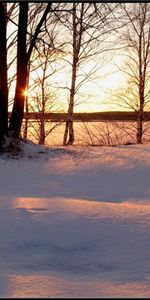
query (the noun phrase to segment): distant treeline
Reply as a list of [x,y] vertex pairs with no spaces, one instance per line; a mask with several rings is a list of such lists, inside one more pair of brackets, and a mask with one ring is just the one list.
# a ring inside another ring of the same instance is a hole
[[[108,111],[104,112],[100,112],[82,113],[74,113],[73,116],[73,121],[77,122],[81,121],[82,122],[92,122],[111,121],[123,121],[127,122],[132,121],[137,121],[138,114],[137,112],[121,111]],[[38,120],[43,119],[48,120],[52,122],[66,122],[67,118],[67,113],[47,113],[43,114],[38,112],[31,112],[29,113],[25,113],[24,115],[24,119],[33,120]],[[144,121],[150,121],[150,112],[144,112]],[[10,117],[10,112],[9,115]]]

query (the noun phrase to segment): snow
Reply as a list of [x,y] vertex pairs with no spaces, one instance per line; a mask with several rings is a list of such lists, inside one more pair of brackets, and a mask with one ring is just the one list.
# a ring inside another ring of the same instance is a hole
[[0,297],[72,297],[98,297],[141,297],[148,298],[150,294],[150,189],[149,181],[150,175],[150,145],[138,145],[107,147],[51,147],[36,145],[30,142],[21,144],[22,154],[11,159],[7,154],[0,155],[0,283]]

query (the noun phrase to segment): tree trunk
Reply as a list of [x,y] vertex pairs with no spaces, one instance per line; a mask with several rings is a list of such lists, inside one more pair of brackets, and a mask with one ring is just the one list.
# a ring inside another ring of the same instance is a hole
[[46,73],[47,65],[47,61],[46,59],[44,66],[43,74],[42,83],[42,87],[41,85],[42,91],[42,97],[41,101],[42,99],[41,107],[42,105],[41,110],[41,114],[40,127],[40,131],[39,144],[44,144],[45,142],[45,117],[44,119],[45,113],[45,106],[46,102],[45,97],[45,83]]
[[63,145],[66,146],[67,144],[67,140],[68,132],[69,124],[68,119],[65,124],[65,130],[63,140]]
[[0,2],[0,146],[3,141],[5,135],[6,137],[8,133],[8,90],[7,71],[7,57],[6,38],[6,3]]
[[40,133],[39,144],[40,144],[44,145],[45,141],[45,122],[43,116],[42,117],[40,121]]
[[136,137],[137,141],[137,144],[141,144],[142,142],[143,128],[143,112],[141,111],[138,112],[137,123],[137,139]]
[[[29,81],[30,67],[30,61],[29,61],[27,73],[27,82],[26,86],[27,94],[25,98],[25,109],[27,115],[29,111],[28,100],[28,95]],[[27,139],[28,131],[28,118],[25,119],[24,133],[23,135],[24,139]]]
[[[137,144],[141,144],[142,142],[143,129],[143,125],[144,113],[143,115],[144,107],[144,100],[145,80],[146,68],[145,57],[143,60],[143,49],[145,49],[145,47],[143,37],[144,31],[143,33],[144,26],[143,28],[144,23],[142,21],[140,29],[140,33],[138,37],[139,39],[138,51],[139,65],[139,87],[138,85],[139,93],[139,110],[137,120]],[[145,19],[145,16],[144,17]]]
[[144,99],[145,81],[145,74],[142,70],[142,58],[141,43],[140,45],[139,62],[139,96],[140,108],[138,112],[137,123],[137,144],[141,144],[142,143],[143,129],[144,111]]
[[144,76],[141,76],[141,80],[139,88],[139,93],[140,103],[140,107],[137,118],[137,144],[141,144],[142,143],[143,129],[144,112],[144,82],[142,77]]
[[[76,74],[75,77],[73,75],[72,80],[72,86],[70,98],[68,113],[66,122],[65,127],[65,129],[63,143],[64,146],[69,145],[73,145],[74,141],[74,136],[73,119],[73,114],[74,102],[75,88]],[[68,134],[69,135],[68,142],[67,140]],[[75,71],[76,73],[76,68]]]
[[[28,118],[25,118],[24,130],[23,137],[25,139],[27,139],[28,131]],[[25,101],[25,105],[26,109],[25,110],[27,115],[28,113],[28,96],[27,94]]]
[[[78,14],[78,10],[77,5],[74,1],[73,4],[72,22],[73,28],[73,53],[72,72],[71,86],[70,93],[70,99],[68,111],[68,115],[66,123],[65,131],[64,136],[63,145],[73,145],[74,141],[74,134],[73,121],[74,101],[75,96],[76,92],[76,82],[77,74],[79,59],[79,54],[81,46],[81,43],[83,31],[83,19],[84,3],[81,4],[80,17]],[[69,134],[68,143],[67,141],[67,137]]]
[[[64,146],[69,145],[73,145],[74,141],[74,137],[73,118],[74,101],[75,93],[76,80],[77,72],[77,67],[79,50],[78,37],[77,29],[76,16],[76,7],[74,2],[73,4],[73,54],[72,73],[71,85],[70,94],[70,98],[68,112],[64,135],[63,144]],[[69,135],[68,142],[67,140],[68,134]]]
[[22,122],[24,114],[24,107],[25,95],[24,93],[26,89],[27,79],[27,67],[28,61],[27,63],[26,42],[27,26],[28,14],[28,2],[24,1],[20,3],[20,10],[19,17],[18,34],[17,55],[17,73],[16,88],[14,102],[13,109],[10,120],[9,131],[9,135],[18,138],[20,134]]
[[72,95],[70,97],[70,102],[68,114],[68,119],[66,123],[68,130],[68,136],[69,134],[68,140],[65,145],[73,145],[74,141],[74,135],[73,120],[73,116],[74,100],[74,95],[75,93],[73,88]]
[[[74,141],[74,132],[73,121],[71,117],[71,120],[69,122],[69,139],[67,145],[73,145]],[[73,114],[72,115],[73,117]]]
[[41,114],[40,127],[40,133],[39,144],[44,144],[45,142],[45,117],[44,119],[45,111],[45,91],[44,87],[45,79],[45,73],[44,71],[44,76],[42,82],[42,110]]

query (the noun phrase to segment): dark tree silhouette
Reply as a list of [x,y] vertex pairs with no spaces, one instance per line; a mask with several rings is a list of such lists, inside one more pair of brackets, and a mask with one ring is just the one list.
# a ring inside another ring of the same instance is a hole
[[0,2],[0,146],[2,145],[4,137],[8,132],[8,95],[7,76],[7,57],[6,38],[6,7],[3,2]]
[[9,131],[9,135],[18,138],[20,134],[24,113],[24,108],[25,96],[24,92],[26,89],[27,80],[28,76],[28,65],[31,57],[32,51],[35,46],[36,42],[42,26],[43,24],[46,20],[47,15],[49,12],[51,7],[51,3],[48,3],[40,20],[36,28],[27,51],[27,33],[28,13],[28,9],[29,5],[28,2],[19,2],[19,17],[18,32],[17,55],[17,73],[16,88],[13,108],[10,120]]
[[18,33],[17,54],[17,74],[16,87],[13,110],[10,121],[9,131],[11,131],[13,136],[15,137],[19,137],[22,122],[23,118],[24,106],[24,97],[25,99],[24,92],[26,87],[27,73],[27,67],[28,63],[27,62],[26,41],[27,30],[28,14],[28,2],[20,2],[19,22],[18,25]]

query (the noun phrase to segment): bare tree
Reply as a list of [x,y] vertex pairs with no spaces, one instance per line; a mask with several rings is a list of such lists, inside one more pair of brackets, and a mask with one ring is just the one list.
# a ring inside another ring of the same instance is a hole
[[128,81],[128,85],[126,90],[119,95],[121,103],[126,103],[126,107],[129,107],[137,112],[137,127],[136,140],[138,144],[142,143],[143,128],[144,116],[144,109],[146,109],[150,100],[149,96],[150,96],[149,88],[150,80],[150,3],[133,3],[131,4],[120,4],[122,9],[124,13],[124,17],[123,21],[125,25],[121,33],[121,39],[126,46],[126,52],[125,54],[126,60],[123,68],[119,68],[127,75]]
[[[71,15],[71,21],[67,14],[65,25],[68,29],[72,35],[72,41],[70,42],[72,49],[70,52],[70,56],[72,56],[71,69],[71,78],[69,92],[69,100],[68,109],[63,142],[64,145],[72,145],[74,142],[74,138],[73,117],[75,102],[76,94],[79,93],[79,90],[84,83],[91,78],[102,65],[104,58],[102,55],[105,51],[108,51],[108,45],[104,41],[104,37],[113,29],[108,26],[110,22],[107,17],[112,13],[107,5],[103,4],[99,4],[95,5],[92,3],[77,3],[73,2],[73,9]],[[88,71],[84,71],[87,64],[89,64]],[[94,56],[97,59],[94,63]],[[93,64],[90,63],[93,58]],[[106,59],[108,59],[108,54]]]
[[19,137],[24,113],[24,105],[25,97],[24,92],[26,89],[27,81],[27,77],[28,63],[29,63],[33,48],[35,47],[38,36],[41,30],[42,25],[46,21],[47,15],[50,11],[51,7],[51,3],[48,3],[41,18],[36,27],[35,30],[34,34],[29,45],[27,50],[27,31],[28,17],[28,13],[29,3],[27,2],[20,2],[19,5],[19,10],[20,8],[19,15],[18,32],[17,55],[17,71],[16,88],[14,101],[13,108],[10,120],[9,129],[9,133],[10,135],[15,137]]
[[[62,105],[56,100],[56,91],[52,88],[50,82],[50,78],[57,72],[53,65],[59,55],[58,51],[52,49],[51,44],[45,43],[40,43],[40,49],[37,54],[37,56],[35,52],[33,56],[36,57],[31,63],[31,67],[29,87],[29,93],[30,95],[28,105],[26,105],[26,112],[34,112],[37,117],[36,123],[38,123],[38,130],[36,130],[37,126],[34,126],[34,121],[33,123],[33,127],[31,121],[30,123],[30,127],[34,128],[34,131],[37,132],[37,136],[40,144],[44,144],[46,137],[62,122],[57,122],[52,125],[49,120],[46,119],[46,113],[50,112],[59,111]],[[25,125],[25,132],[27,130]],[[27,119],[25,123],[26,125]]]

